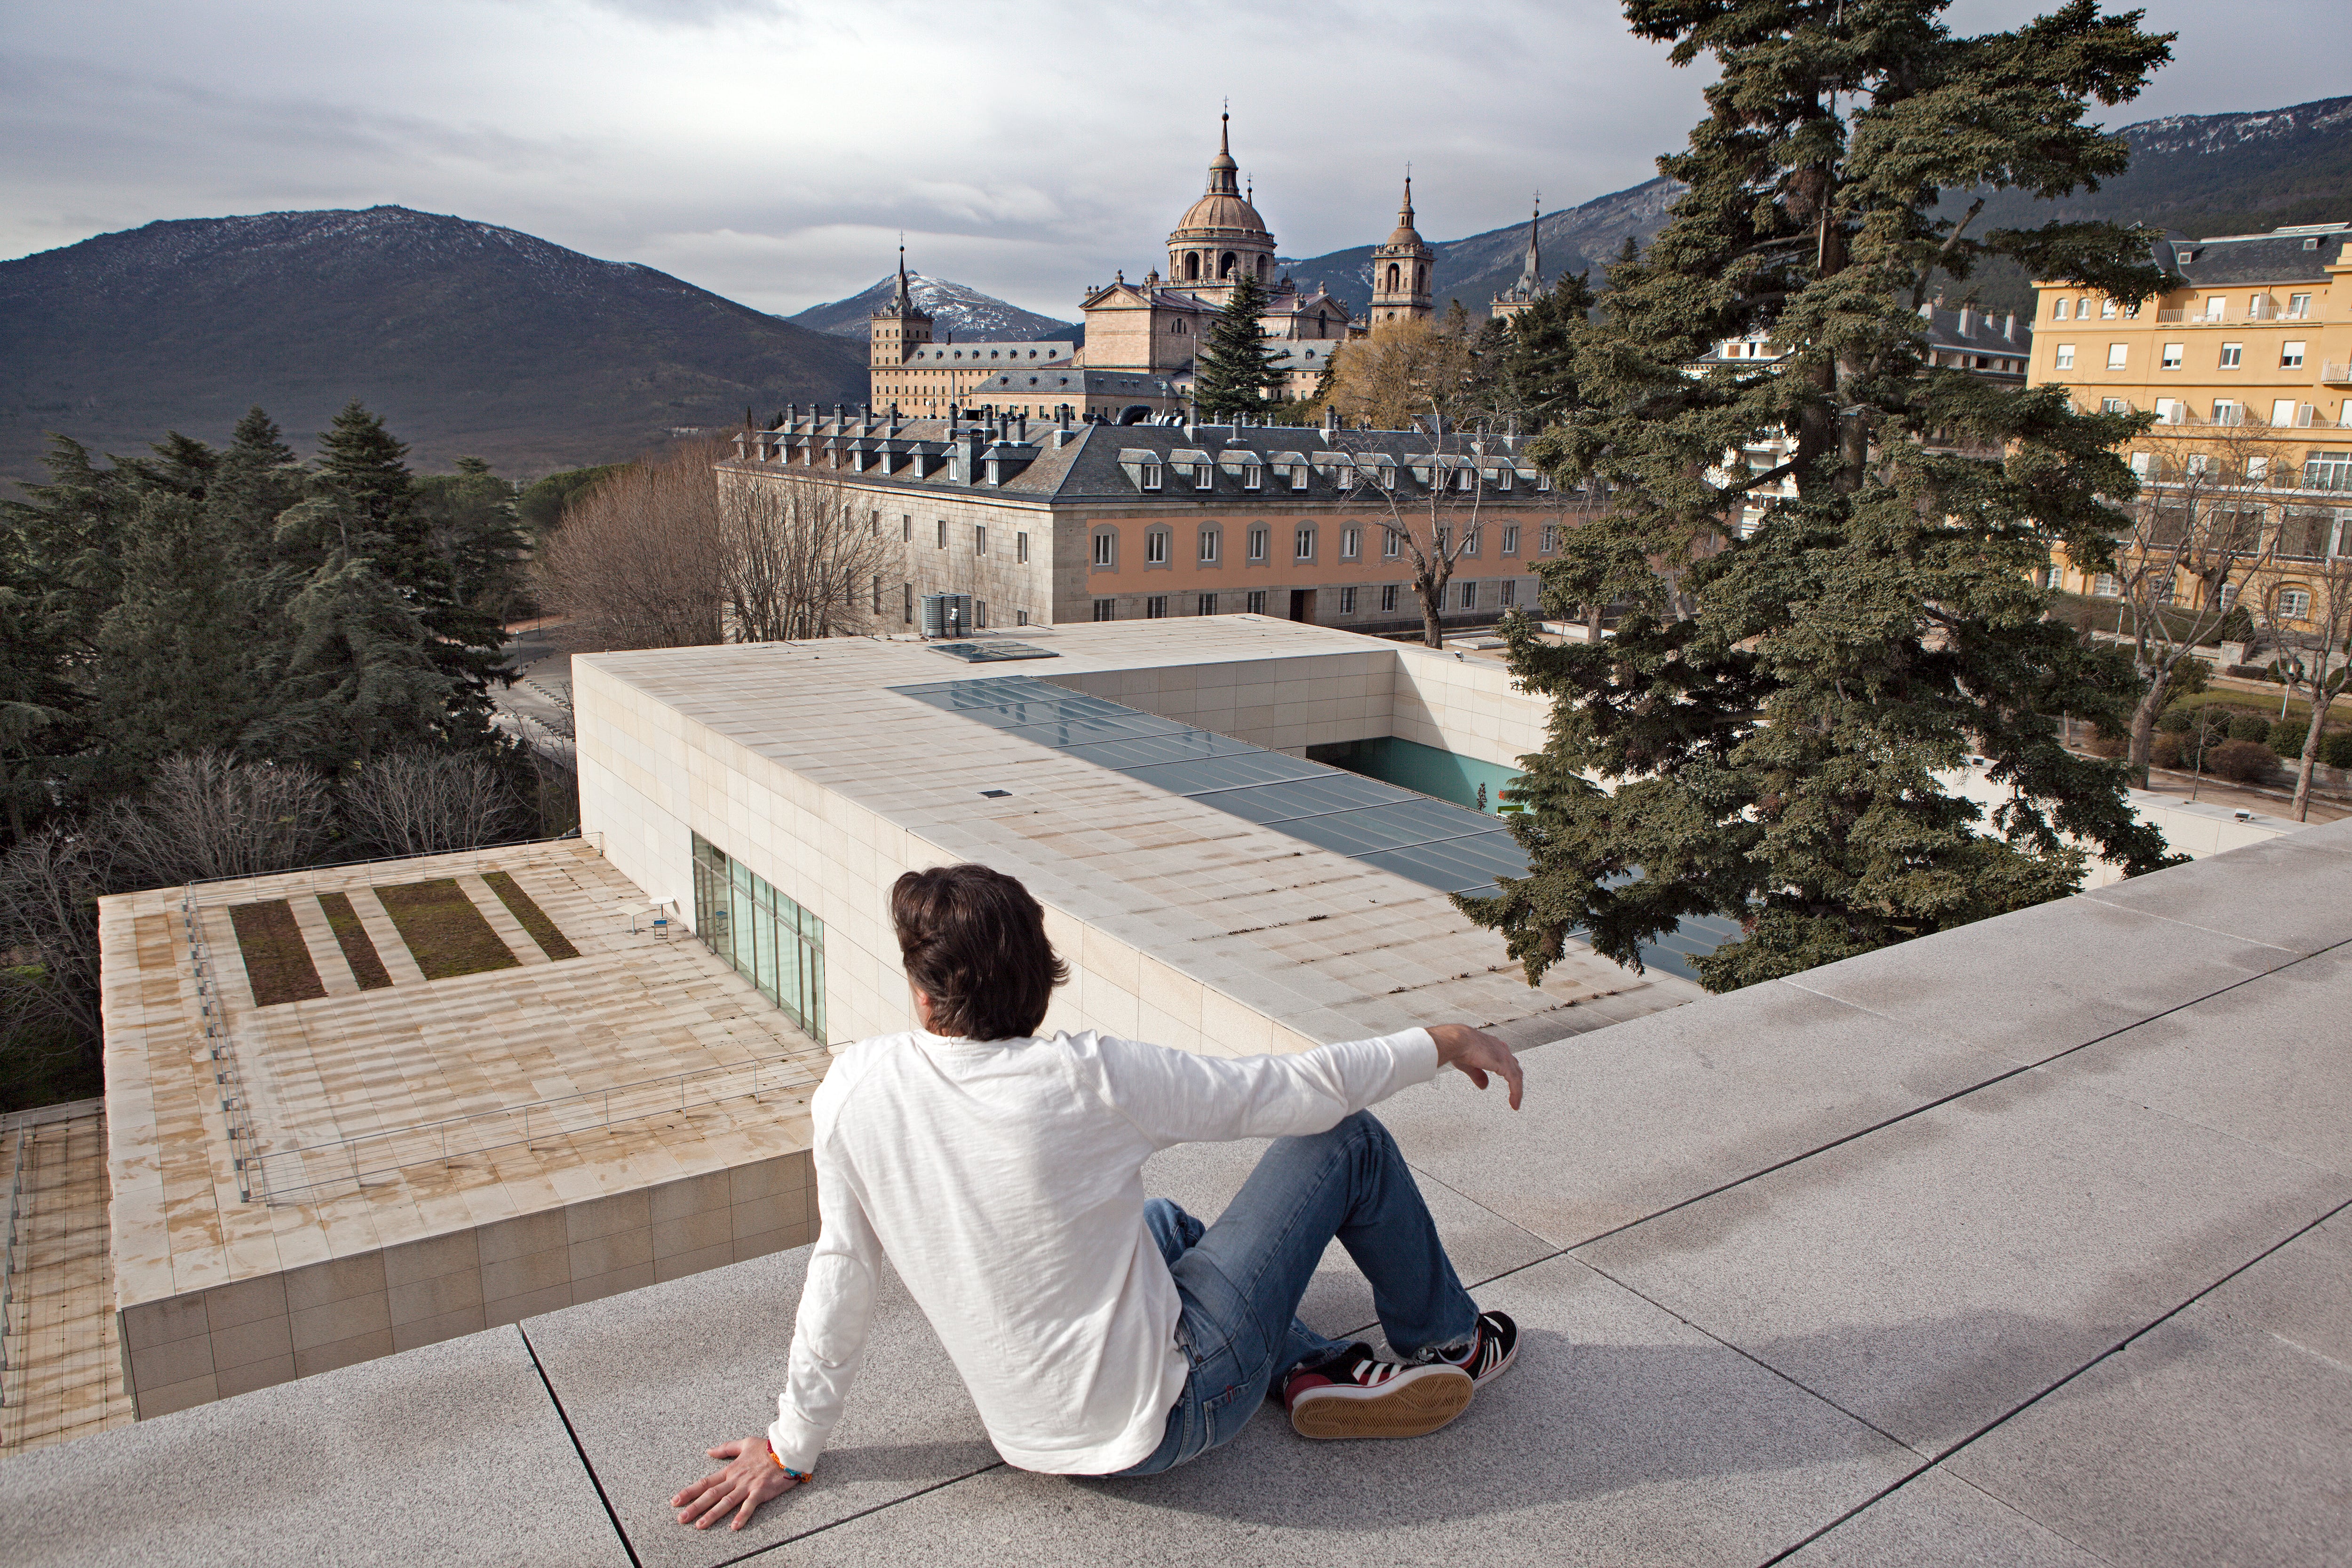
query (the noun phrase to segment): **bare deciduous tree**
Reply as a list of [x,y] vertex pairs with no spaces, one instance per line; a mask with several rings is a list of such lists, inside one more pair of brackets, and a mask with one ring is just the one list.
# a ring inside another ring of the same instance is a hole
[[1442,617],[1449,587],[1461,559],[1482,554],[1487,543],[1482,533],[1493,465],[1513,463],[1511,456],[1479,451],[1486,442],[1451,443],[1465,449],[1447,453],[1444,421],[1432,412],[1428,421],[1434,433],[1419,442],[1429,450],[1355,454],[1356,489],[1370,495],[1385,509],[1384,544],[1391,541],[1412,573],[1412,586],[1423,611],[1424,643],[1433,647],[1443,647]]
[[540,548],[535,565],[541,602],[552,612],[571,618],[585,639],[599,648],[625,648],[699,646],[722,641],[726,563],[714,465],[724,453],[717,442],[683,442],[611,475],[584,492],[565,511],[562,523]]
[[2195,648],[2214,637],[2235,599],[2269,562],[2275,534],[2265,523],[2264,504],[2272,487],[2270,432],[2257,422],[2247,426],[2200,427],[2195,436],[2179,435],[2175,426],[2158,426],[2146,445],[2148,471],[2116,556],[2119,634],[2129,642],[2137,669],[2147,684],[2131,720],[2128,759],[2135,774],[2144,780],[2156,723],[2167,704],[2176,677]]
[[5,952],[9,972],[0,984],[0,1041],[14,1060],[10,1078],[28,1068],[39,1078],[49,1058],[78,1056],[93,1068],[101,1039],[97,899],[118,889],[115,857],[108,836],[67,828],[38,831],[23,837],[0,858],[0,952]]
[[[2333,511],[2305,508],[2300,518],[2292,508],[2282,521],[2279,557],[2294,557],[2291,566],[2283,560],[2278,583],[2272,584],[2260,611],[2283,655],[2281,661],[2290,692],[2299,684],[2307,691],[2311,712],[2296,767],[2293,808],[2296,821],[2307,820],[2310,791],[2329,709],[2352,679],[2352,557],[2335,552]],[[2302,615],[2289,616],[2283,607],[2288,592],[2309,595]],[[2299,531],[2305,537],[2288,542]],[[2352,547],[2352,537],[2339,542]]]
[[345,788],[344,818],[359,846],[368,852],[389,857],[441,853],[509,840],[530,829],[531,813],[492,763],[479,756],[415,751],[377,758],[365,764]]
[[108,807],[96,824],[131,887],[164,886],[207,879],[261,875],[314,863],[331,842],[334,824],[333,797],[323,779],[305,767],[239,761],[226,752],[207,751],[168,757],[157,765],[152,784],[141,796]]
[[874,624],[873,584],[899,559],[896,541],[884,541],[873,515],[857,516],[845,487],[834,480],[788,472],[722,475],[721,531],[730,635],[738,641],[782,641],[864,633]]

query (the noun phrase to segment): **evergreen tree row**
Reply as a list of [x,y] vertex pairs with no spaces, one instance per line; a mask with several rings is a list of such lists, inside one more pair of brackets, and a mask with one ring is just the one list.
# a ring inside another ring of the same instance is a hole
[[262,409],[252,409],[220,449],[173,433],[143,456],[100,465],[79,443],[54,437],[47,482],[0,506],[0,791],[12,843],[47,818],[142,789],[163,757],[203,751],[343,774],[377,755],[424,749],[497,753],[488,686],[501,666],[502,622],[519,608],[522,537],[514,520],[514,489],[477,459],[460,459],[457,474],[419,479],[381,419],[353,401],[322,436],[316,461],[302,462]]

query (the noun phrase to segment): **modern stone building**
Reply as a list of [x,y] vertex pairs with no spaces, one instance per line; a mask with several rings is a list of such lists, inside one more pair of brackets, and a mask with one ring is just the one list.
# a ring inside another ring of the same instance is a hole
[[[1250,613],[1375,633],[1423,626],[1407,535],[1455,554],[1443,605],[1445,623],[1472,626],[1536,603],[1535,568],[1601,500],[1595,492],[1559,489],[1525,457],[1520,438],[1293,426],[1048,424],[1022,414],[947,419],[801,416],[795,411],[781,428],[740,436],[737,458],[721,465],[722,489],[816,476],[846,488],[851,511],[904,551],[897,569],[874,579],[869,610],[886,627],[916,628],[919,601],[932,594],[970,595],[980,628]],[[1040,403],[1062,373],[1041,370],[1016,378],[1037,381]]]

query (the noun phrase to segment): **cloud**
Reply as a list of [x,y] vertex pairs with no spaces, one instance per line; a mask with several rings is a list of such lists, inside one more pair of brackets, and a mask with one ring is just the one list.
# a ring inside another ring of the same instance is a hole
[[[908,0],[870,0],[854,8],[761,0],[406,0],[400,5],[320,7],[303,0],[229,0],[199,8],[158,0],[89,0],[17,12],[0,79],[0,254],[14,255],[155,219],[385,201],[510,226],[602,257],[644,262],[782,314],[856,290],[887,269],[901,229],[919,267],[1066,318],[1082,286],[1160,261],[1163,236],[1201,187],[1223,100],[1233,101],[1234,146],[1286,255],[1310,256],[1384,234],[1409,162],[1424,234],[1447,238],[1517,221],[1535,189],[1555,208],[1641,182],[1700,115],[1705,69],[1675,70],[1660,48],[1630,38],[1614,5],[1531,0],[1356,0],[1286,6],[1202,0],[1175,9],[1037,0],[952,10]],[[2122,118],[2280,105],[2339,90],[2327,50],[2279,51],[2263,39],[2329,36],[2340,0],[2276,0],[2258,34],[2184,0],[2150,0],[2151,26],[2187,27],[2179,65]],[[2034,9],[2015,0],[1957,0],[1952,25],[1969,30],[2010,25]]]

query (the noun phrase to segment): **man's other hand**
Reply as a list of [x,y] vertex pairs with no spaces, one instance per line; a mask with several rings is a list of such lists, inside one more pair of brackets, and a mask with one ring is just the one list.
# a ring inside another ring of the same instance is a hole
[[765,1437],[755,1436],[740,1441],[725,1443],[707,1450],[708,1458],[730,1461],[725,1468],[701,1479],[672,1498],[669,1506],[677,1510],[678,1522],[705,1530],[732,1509],[736,1513],[730,1529],[740,1531],[762,1504],[798,1485],[772,1458]]
[[1523,1073],[1511,1048],[1497,1037],[1463,1025],[1439,1025],[1428,1029],[1437,1047],[1441,1067],[1451,1066],[1465,1073],[1481,1090],[1488,1086],[1489,1073],[1502,1078],[1508,1086],[1508,1103],[1513,1110],[1520,1109],[1523,1089]]

